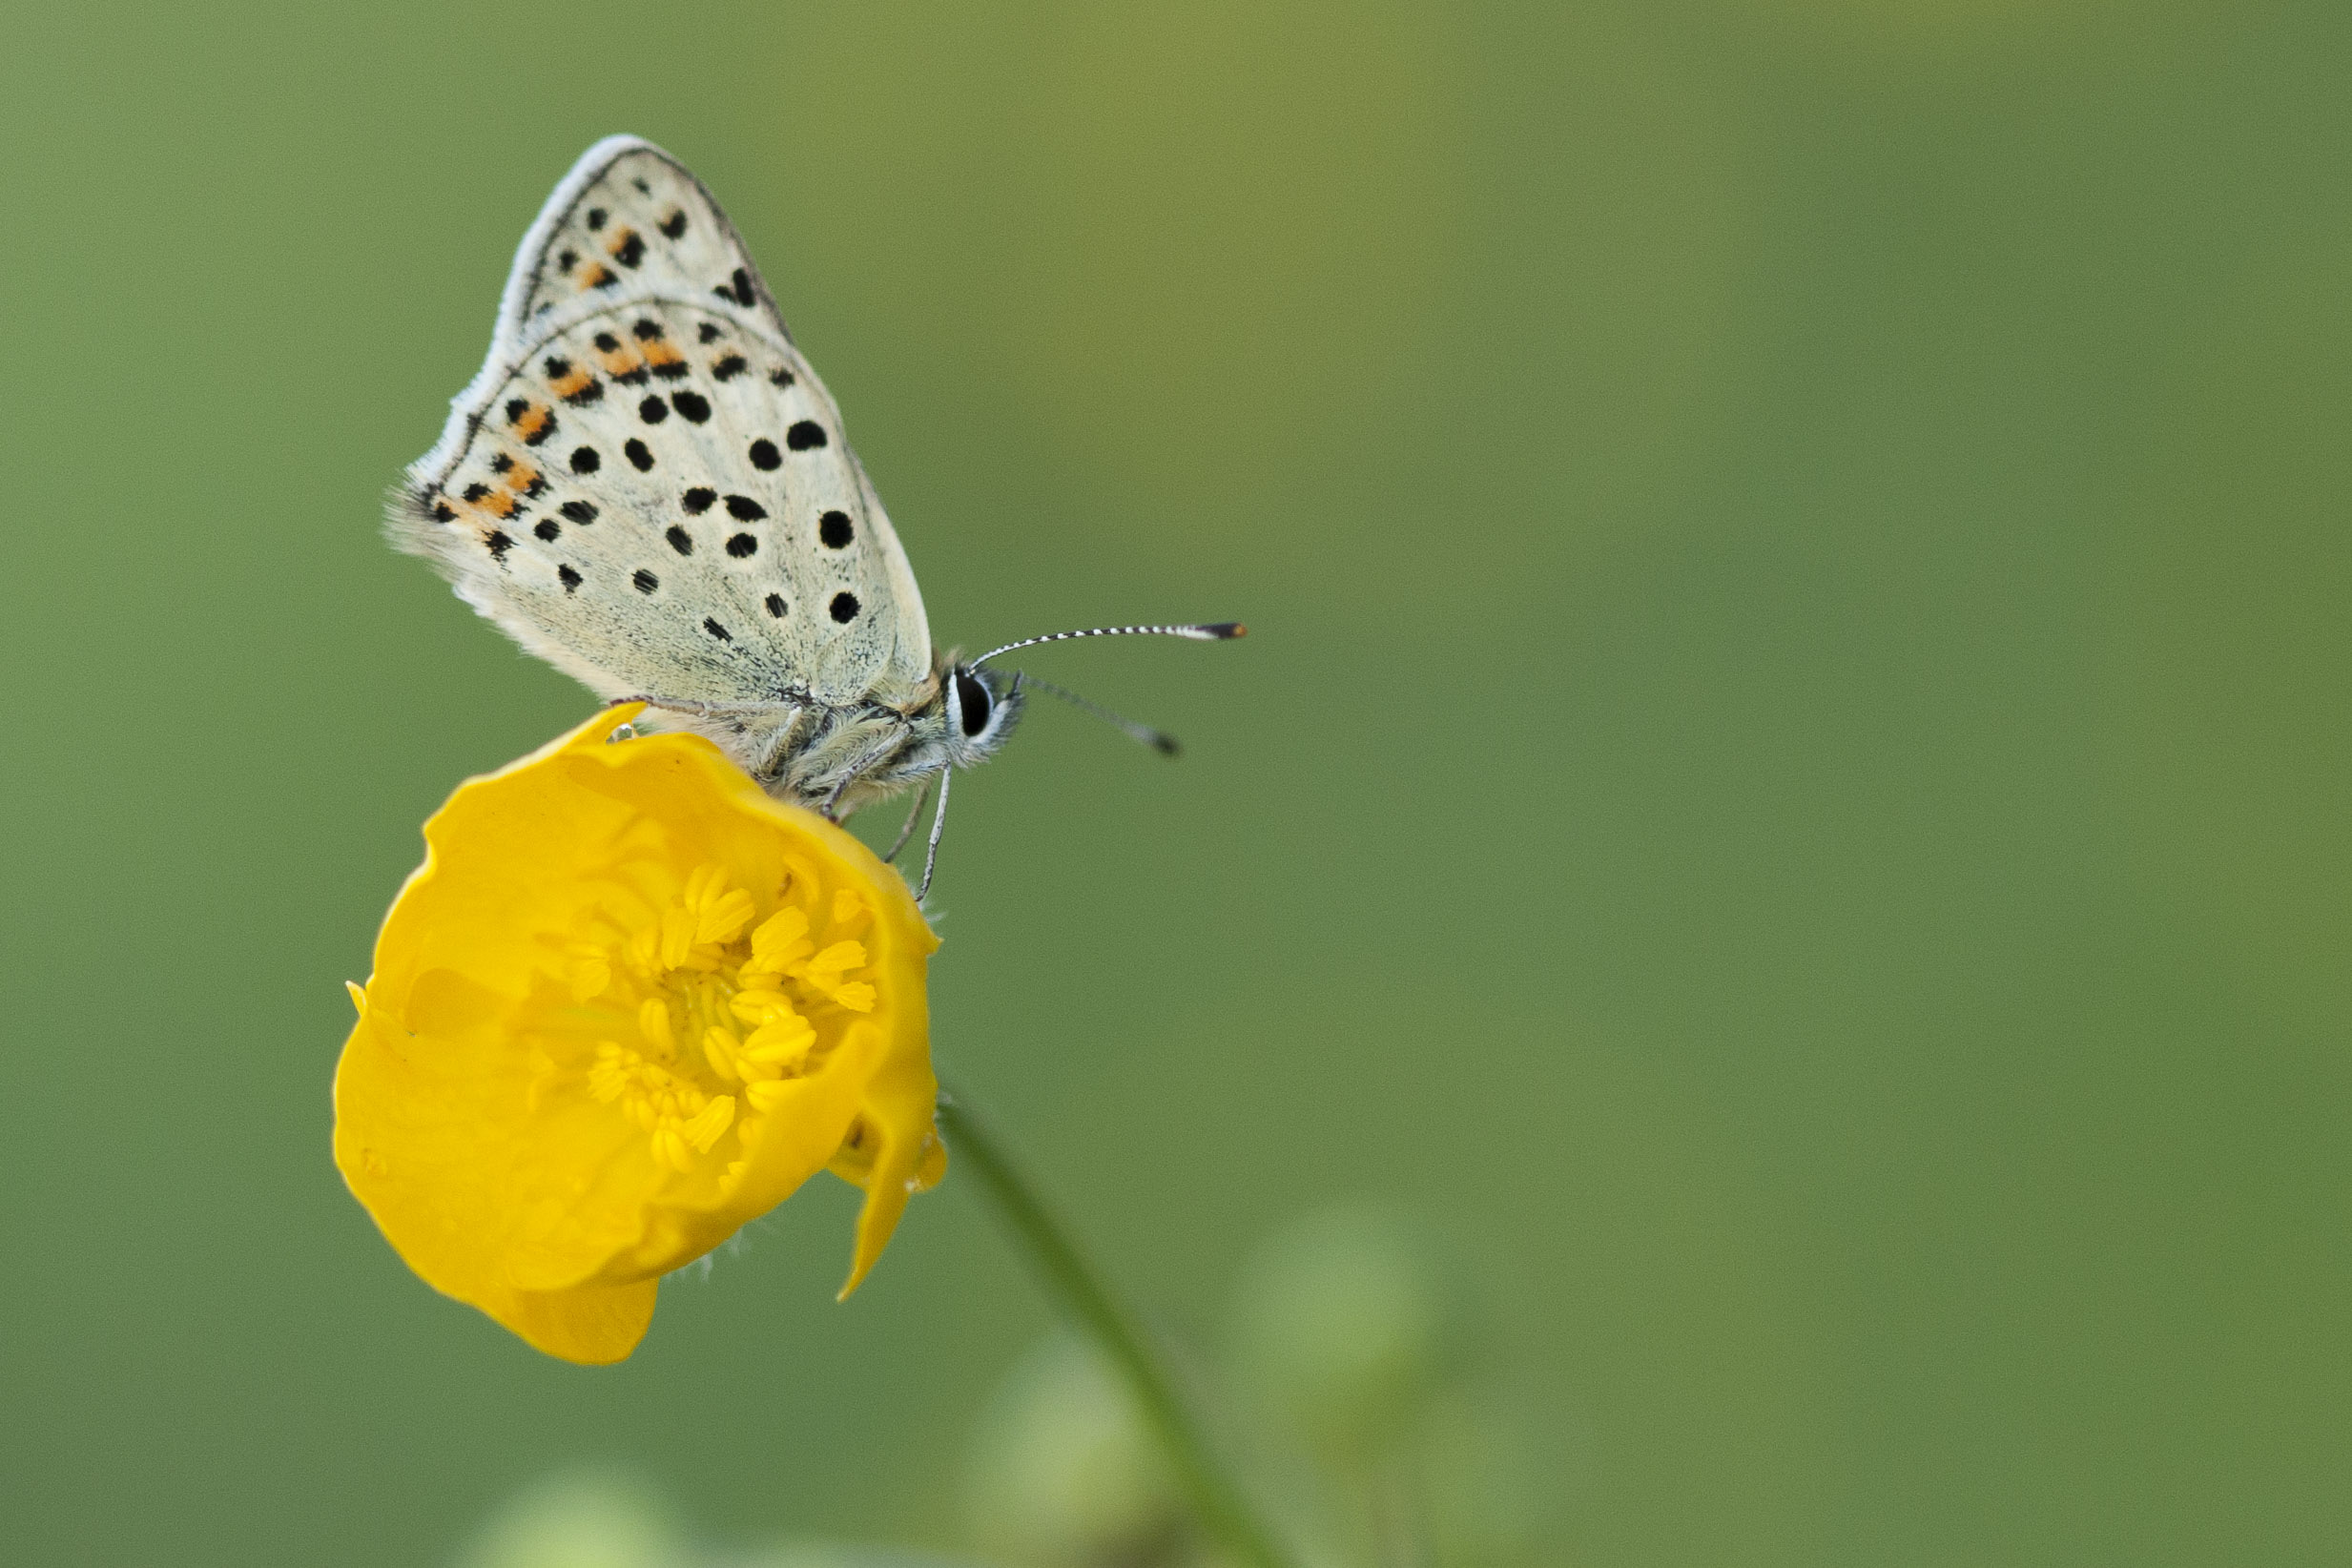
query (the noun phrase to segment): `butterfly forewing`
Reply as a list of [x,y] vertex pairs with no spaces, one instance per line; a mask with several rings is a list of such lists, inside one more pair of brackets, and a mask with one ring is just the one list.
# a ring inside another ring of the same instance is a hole
[[635,295],[712,301],[781,336],[785,325],[744,245],[708,190],[691,174],[657,149],[630,138],[611,138],[589,151],[558,187],[525,242],[503,304],[501,336],[527,336],[531,324],[584,298],[624,299]]
[[400,544],[437,562],[466,599],[528,648],[607,694],[729,705],[808,698],[824,705],[906,701],[930,675],[929,637],[910,567],[845,439],[833,402],[797,354],[731,225],[699,182],[657,149],[618,137],[593,148],[558,189],[518,256],[488,363],[458,403],[442,444],[416,465],[393,526]]

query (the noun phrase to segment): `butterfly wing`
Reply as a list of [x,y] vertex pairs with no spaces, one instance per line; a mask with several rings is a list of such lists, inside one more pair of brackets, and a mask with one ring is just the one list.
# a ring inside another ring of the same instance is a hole
[[591,148],[557,188],[518,251],[485,365],[454,404],[441,442],[410,469],[389,523],[396,545],[432,560],[467,602],[527,648],[608,697],[639,695],[701,703],[908,701],[930,680],[931,650],[920,597],[902,547],[845,439],[835,402],[799,355],[741,240],[707,189],[671,155],[636,138],[611,137]]

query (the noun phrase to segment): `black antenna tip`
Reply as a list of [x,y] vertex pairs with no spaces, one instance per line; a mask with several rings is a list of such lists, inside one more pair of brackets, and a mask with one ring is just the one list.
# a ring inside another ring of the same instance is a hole
[[1165,732],[1154,732],[1150,738],[1149,743],[1159,753],[1172,758],[1180,755],[1181,746],[1175,737]]
[[1204,625],[1199,629],[1219,640],[1238,639],[1247,635],[1247,627],[1241,622]]

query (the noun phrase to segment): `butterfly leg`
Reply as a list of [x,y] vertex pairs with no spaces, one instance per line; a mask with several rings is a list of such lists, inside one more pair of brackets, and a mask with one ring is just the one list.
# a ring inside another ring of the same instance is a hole
[[893,863],[908,843],[912,836],[930,793],[931,781],[926,779],[918,794],[900,834],[888,853],[881,857],[885,863]]
[[918,905],[927,895],[935,871],[939,843],[943,835],[951,771],[942,768],[939,775],[939,801],[934,822],[929,837],[924,871],[917,896]]
[[846,792],[906,744],[904,735],[895,730],[882,735],[880,739],[848,763],[839,765],[839,779],[818,810],[829,820],[841,821],[836,807]]
[[779,780],[790,759],[804,710],[793,705],[787,709],[786,715],[752,774],[769,793],[776,793]]

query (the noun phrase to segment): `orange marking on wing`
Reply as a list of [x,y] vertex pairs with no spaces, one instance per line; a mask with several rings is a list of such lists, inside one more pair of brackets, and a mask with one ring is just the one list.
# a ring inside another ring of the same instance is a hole
[[540,478],[538,471],[526,463],[517,462],[503,477],[503,483],[509,489],[519,494],[526,493]]
[[515,433],[525,441],[528,442],[539,436],[547,427],[551,417],[549,409],[545,405],[532,403],[521,417],[510,422]]
[[609,353],[599,351],[608,375],[618,379],[643,368],[643,363],[634,351],[626,345]]
[[655,367],[682,362],[685,357],[665,339],[656,339],[648,342],[645,347],[645,356],[648,363]]
[[605,286],[614,280],[615,275],[608,268],[599,262],[590,268],[583,275],[580,286],[583,291]]
[[550,382],[551,389],[557,396],[568,399],[586,390],[594,381],[593,374],[584,367],[574,367],[569,373]]
[[503,519],[512,517],[518,503],[512,493],[494,491],[474,505]]

